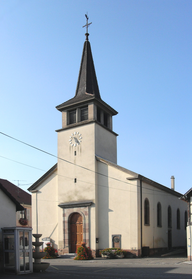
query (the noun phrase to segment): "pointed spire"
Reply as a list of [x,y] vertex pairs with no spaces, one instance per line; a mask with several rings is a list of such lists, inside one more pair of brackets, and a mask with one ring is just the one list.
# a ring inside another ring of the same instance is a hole
[[75,97],[79,97],[79,96],[83,97],[83,95],[88,94],[92,95],[96,98],[101,99],[98,86],[92,55],[90,43],[88,39],[89,34],[88,31],[88,26],[92,23],[88,23],[88,19],[89,19],[87,15],[85,15],[86,19],[86,23],[87,24],[82,27],[86,27],[86,32],[85,37],[86,35],[86,41],[85,39],[83,50],[81,62],[79,74],[76,91]]
[[68,109],[77,106],[77,105],[90,102],[95,101],[99,102],[101,106],[107,110],[109,112],[110,110],[111,115],[115,115],[119,112],[116,111],[101,99],[94,65],[91,49],[91,47],[90,43],[88,39],[89,34],[88,31],[88,26],[92,23],[88,23],[88,18],[86,14],[87,23],[82,27],[86,27],[86,39],[84,43],[83,51],[81,61],[78,79],[75,96],[67,101],[61,104],[56,107],[59,111],[62,111],[67,108]]
[[84,43],[83,51],[82,56],[79,74],[76,91],[75,97],[84,95],[85,94],[90,94],[94,96],[96,98],[101,99],[95,71],[92,55],[90,43],[88,40],[88,33],[86,33],[86,40]]

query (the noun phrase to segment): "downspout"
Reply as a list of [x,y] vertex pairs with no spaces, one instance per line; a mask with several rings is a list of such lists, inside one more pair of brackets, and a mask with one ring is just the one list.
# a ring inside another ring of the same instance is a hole
[[33,190],[30,192],[35,193],[36,193],[36,234],[38,234],[38,196],[37,195],[39,191],[37,190]]
[[38,192],[36,192],[36,232],[38,235],[38,197],[37,196]]

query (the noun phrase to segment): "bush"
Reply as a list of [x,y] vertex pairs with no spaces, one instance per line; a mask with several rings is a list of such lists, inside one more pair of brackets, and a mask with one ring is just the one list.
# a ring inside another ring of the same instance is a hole
[[83,244],[77,249],[77,256],[73,259],[76,260],[89,260],[93,259],[92,252],[90,248],[88,247],[86,247],[85,243],[81,243]]
[[44,247],[44,252],[46,252],[46,255],[42,258],[45,259],[52,259],[57,258],[58,254],[57,250],[50,246],[50,243],[47,243],[47,247],[45,249]]

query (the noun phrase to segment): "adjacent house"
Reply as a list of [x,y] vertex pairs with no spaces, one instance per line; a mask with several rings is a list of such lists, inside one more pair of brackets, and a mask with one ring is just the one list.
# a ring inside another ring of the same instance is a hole
[[16,225],[16,220],[15,215],[16,217],[16,212],[25,210],[24,209],[22,205],[10,194],[4,186],[0,183],[0,272],[3,268],[3,252],[2,233],[2,228],[7,227],[15,227]]
[[28,227],[32,227],[32,216],[31,199],[31,195],[12,183],[7,180],[3,179],[0,179],[0,182],[5,189],[11,194],[14,199],[20,203],[23,207],[23,209],[17,212],[15,217],[16,219],[16,226]]
[[[83,240],[92,250],[95,255],[101,249],[112,247],[119,247],[127,250],[139,256],[167,249],[186,246],[186,224],[185,219],[187,204],[178,198],[182,195],[176,191],[174,187],[168,188],[142,175],[117,165],[117,134],[113,129],[113,117],[117,115],[117,111],[108,104],[102,100],[97,81],[88,33],[86,33],[75,96],[56,107],[62,114],[62,127],[57,130],[58,138],[58,162],[28,189],[32,194],[32,223],[34,233],[42,233],[42,238],[51,238],[55,246],[59,250],[60,254],[64,253],[75,252]],[[111,92],[117,95],[117,101],[119,92]]]

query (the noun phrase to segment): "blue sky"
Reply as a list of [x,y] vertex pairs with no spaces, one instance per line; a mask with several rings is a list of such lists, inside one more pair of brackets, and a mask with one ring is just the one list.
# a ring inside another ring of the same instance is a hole
[[[192,1],[182,0],[125,0],[96,0],[75,0],[71,1],[57,0],[0,0],[0,32],[1,36],[0,53],[0,94],[1,98],[0,121],[0,132],[20,140],[57,156],[57,134],[55,130],[61,128],[61,113],[54,107],[74,96],[76,87],[84,39],[85,12],[88,13],[91,24],[89,29],[91,46],[101,95],[103,100],[119,112],[114,118],[114,131],[119,134],[117,142],[118,158],[118,164],[166,186],[170,187],[170,177],[174,174],[176,190],[184,194],[192,185],[190,177],[192,166],[192,131],[191,127],[192,111]],[[25,190],[57,162],[55,158],[0,134],[0,177],[18,185]]]

